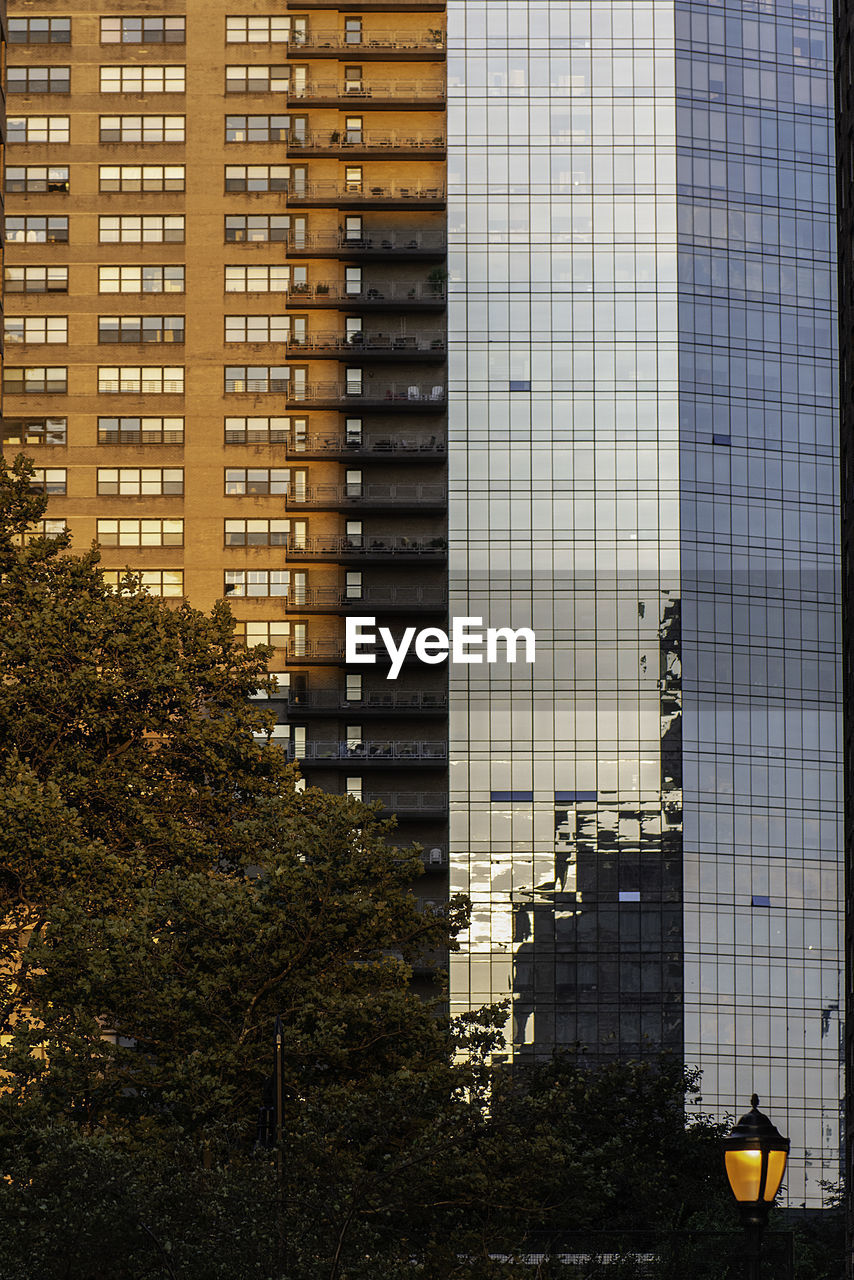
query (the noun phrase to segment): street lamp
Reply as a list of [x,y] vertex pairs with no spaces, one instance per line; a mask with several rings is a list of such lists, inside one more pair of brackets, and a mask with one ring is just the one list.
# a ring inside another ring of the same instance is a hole
[[761,1240],[771,1206],[783,1180],[790,1146],[789,1140],[781,1135],[769,1119],[758,1110],[759,1098],[755,1093],[751,1099],[751,1111],[742,1117],[723,1142],[725,1153],[725,1167],[730,1186],[739,1206],[742,1223],[747,1233],[750,1280],[759,1280]]

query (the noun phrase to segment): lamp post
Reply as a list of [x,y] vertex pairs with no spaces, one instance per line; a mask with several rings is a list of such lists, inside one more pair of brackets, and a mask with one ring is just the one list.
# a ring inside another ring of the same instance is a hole
[[790,1146],[789,1140],[781,1135],[769,1119],[758,1110],[759,1098],[755,1093],[751,1099],[751,1110],[739,1120],[728,1137],[723,1140],[726,1174],[739,1208],[748,1243],[749,1280],[760,1280],[761,1242],[771,1206],[783,1180]]

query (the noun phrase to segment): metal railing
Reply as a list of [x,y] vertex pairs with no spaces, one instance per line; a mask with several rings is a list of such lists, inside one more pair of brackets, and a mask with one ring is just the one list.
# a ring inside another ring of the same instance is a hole
[[413,336],[355,333],[349,337],[337,331],[327,332],[316,332],[304,337],[298,337],[291,332],[283,343],[288,352],[342,353],[352,357],[363,353],[377,353],[399,355],[425,353],[444,354],[446,345],[443,337],[423,338]]
[[355,537],[335,535],[324,538],[320,537],[299,539],[292,535],[288,544],[288,552],[291,556],[318,559],[333,559],[340,555],[351,556],[387,556],[397,558],[410,558],[441,559],[447,554],[447,543],[445,538],[416,538],[401,536],[385,535]]
[[438,82],[412,81],[381,82],[341,84],[337,81],[323,82],[313,80],[299,86],[291,85],[288,90],[288,99],[301,101],[341,99],[358,103],[382,100],[416,101],[420,103],[445,103],[446,93],[444,85]]
[[427,504],[444,504],[447,500],[447,489],[442,483],[408,484],[349,483],[342,485],[320,485],[303,488],[291,485],[287,495],[288,504],[292,506],[321,507],[330,504],[364,504],[396,506]]
[[381,383],[375,380],[366,380],[361,388],[357,389],[342,383],[333,382],[302,384],[291,380],[286,389],[289,402],[307,403],[329,401],[342,401],[351,406],[372,403],[385,404],[391,407],[394,403],[407,402],[412,405],[423,404],[445,405],[447,388],[440,384]]
[[288,252],[313,251],[319,252],[344,250],[356,253],[424,253],[439,254],[447,251],[447,237],[443,231],[380,228],[376,229],[366,228],[359,236],[349,235],[344,232],[311,232],[299,230],[292,231],[287,242]]
[[444,693],[408,692],[368,692],[359,700],[346,699],[342,693],[334,690],[310,692],[291,691],[286,694],[289,711],[295,712],[312,710],[347,711],[356,714],[362,711],[396,712],[401,711],[442,711],[448,708],[448,696]]
[[288,203],[297,204],[302,200],[356,203],[362,204],[383,203],[397,201],[416,202],[445,201],[445,185],[438,184],[429,186],[373,183],[352,183],[327,180],[308,182],[292,182],[288,189]]
[[342,50],[356,54],[364,52],[378,52],[389,53],[426,51],[439,53],[445,50],[444,32],[435,28],[419,32],[395,31],[365,31],[359,39],[354,32],[326,31],[309,29],[305,33],[293,34],[288,42],[288,57],[297,58],[301,52],[318,51],[333,51]]
[[288,608],[298,610],[302,608],[330,608],[336,610],[347,607],[360,608],[368,607],[378,609],[389,607],[404,609],[422,607],[441,608],[447,605],[447,593],[443,587],[381,587],[366,589],[358,596],[350,595],[342,587],[316,587],[292,588],[284,600]]
[[439,281],[413,284],[393,281],[385,281],[377,284],[365,283],[358,290],[334,283],[297,284],[291,286],[288,295],[288,303],[297,306],[312,302],[325,303],[343,302],[349,305],[369,306],[375,304],[393,302],[403,304],[417,302],[439,305],[446,303],[446,291],[444,282]]
[[445,456],[446,447],[444,439],[435,435],[419,435],[405,437],[391,436],[363,437],[336,435],[291,435],[287,440],[288,452],[294,454],[344,454],[350,456],[371,455],[392,456],[420,454]]
[[304,749],[297,754],[292,743],[288,744],[290,757],[313,762],[334,761],[445,761],[447,757],[447,743],[401,740],[378,739],[349,743],[345,741],[316,741],[307,743]]
[[391,152],[400,151],[417,152],[430,151],[443,152],[446,147],[446,138],[442,134],[434,135],[414,134],[344,129],[346,130],[318,131],[302,135],[289,131],[287,139],[288,150],[336,152],[365,151]]
[[401,791],[389,792],[369,791],[363,793],[362,799],[365,804],[380,803],[387,811],[399,813],[417,813],[427,810],[446,812],[448,808],[448,796],[441,793],[425,793],[414,791]]

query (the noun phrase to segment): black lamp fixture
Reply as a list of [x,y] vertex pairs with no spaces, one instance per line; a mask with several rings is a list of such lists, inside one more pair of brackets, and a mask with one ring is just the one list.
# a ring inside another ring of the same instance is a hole
[[738,1204],[742,1222],[748,1236],[751,1280],[759,1280],[761,1238],[770,1210],[784,1177],[790,1145],[768,1118],[758,1110],[759,1098],[755,1093],[751,1099],[751,1110],[741,1118],[723,1142],[726,1173],[732,1191]]

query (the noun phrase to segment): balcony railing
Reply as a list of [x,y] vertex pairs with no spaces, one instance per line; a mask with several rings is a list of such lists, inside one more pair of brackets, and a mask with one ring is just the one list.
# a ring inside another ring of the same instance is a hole
[[446,138],[440,134],[429,135],[344,129],[346,130],[318,131],[301,136],[291,131],[288,135],[287,145],[289,153],[362,155],[375,153],[397,155],[404,153],[415,156],[428,153],[441,156],[446,148]]
[[440,359],[444,358],[446,346],[444,337],[422,338],[417,336],[389,335],[378,333],[358,333],[348,336],[337,331],[313,333],[303,338],[290,334],[284,344],[288,353],[302,357],[343,355],[350,359],[374,356],[385,358],[394,358],[429,355]]
[[424,107],[444,104],[447,98],[444,84],[434,81],[412,81],[344,83],[333,81],[312,81],[298,86],[292,84],[288,90],[288,102],[311,101],[343,101],[366,105],[390,102],[412,102]]
[[446,743],[403,740],[399,741],[381,739],[362,741],[352,744],[341,741],[316,741],[307,743],[304,750],[297,755],[294,750],[293,743],[288,744],[289,755],[302,761],[318,763],[347,762],[378,762],[382,763],[422,761],[445,762],[448,754]]
[[430,435],[361,437],[342,435],[304,435],[292,434],[287,441],[289,455],[304,455],[397,458],[412,456],[441,457],[445,455],[446,447],[444,439],[434,434]]
[[366,589],[357,597],[336,586],[314,588],[293,588],[285,599],[286,607],[296,611],[303,609],[327,609],[337,612],[343,609],[375,609],[416,610],[424,608],[443,609],[447,606],[447,592],[441,587],[381,587]]
[[429,406],[441,412],[446,402],[446,390],[443,384],[386,383],[367,379],[360,388],[337,382],[299,383],[292,379],[286,386],[288,404],[342,404],[346,406],[373,407],[389,409],[405,408],[415,410]]
[[419,711],[442,712],[448,709],[448,697],[446,693],[408,692],[368,692],[359,700],[346,699],[343,694],[335,690],[308,692],[289,690],[287,697],[288,710],[296,716],[301,712],[314,711],[346,711],[353,714],[369,712],[392,713],[403,711],[415,712]]
[[440,257],[447,252],[447,239],[444,231],[417,230],[411,229],[367,228],[358,237],[341,232],[305,232],[301,230],[292,231],[287,243],[289,254],[311,253],[320,256],[326,253],[340,253],[357,256],[366,255],[388,256],[403,255],[416,257],[422,253]]
[[408,484],[351,483],[342,485],[333,484],[290,488],[287,495],[288,507],[327,508],[341,506],[385,506],[396,508],[425,506],[444,506],[447,501],[447,489],[442,483]]
[[292,205],[305,204],[339,204],[351,206],[364,206],[389,204],[440,205],[445,201],[445,185],[416,185],[340,182],[332,180],[307,182],[294,182],[288,190],[288,203]]
[[427,537],[423,538],[388,535],[360,536],[334,536],[299,539],[293,536],[288,544],[288,557],[293,559],[335,560],[339,556],[440,560],[447,556],[447,544],[445,539],[440,537]]
[[441,308],[447,302],[445,284],[440,281],[414,284],[392,281],[384,281],[373,284],[369,282],[359,289],[353,289],[334,283],[299,284],[291,286],[288,296],[289,305],[300,306],[335,306],[339,305],[384,308],[393,307],[428,306]]
[[288,57],[298,59],[302,54],[315,52],[326,53],[344,52],[355,57],[366,53],[371,54],[427,53],[441,55],[445,50],[445,35],[439,28],[416,32],[390,30],[382,31],[366,31],[360,35],[355,32],[326,31],[310,29],[303,33],[293,34],[288,44]]
[[392,792],[368,791],[363,793],[362,801],[367,804],[381,804],[387,811],[399,814],[410,814],[421,815],[428,812],[446,813],[448,809],[448,796],[441,793],[425,793],[413,791],[398,791]]

